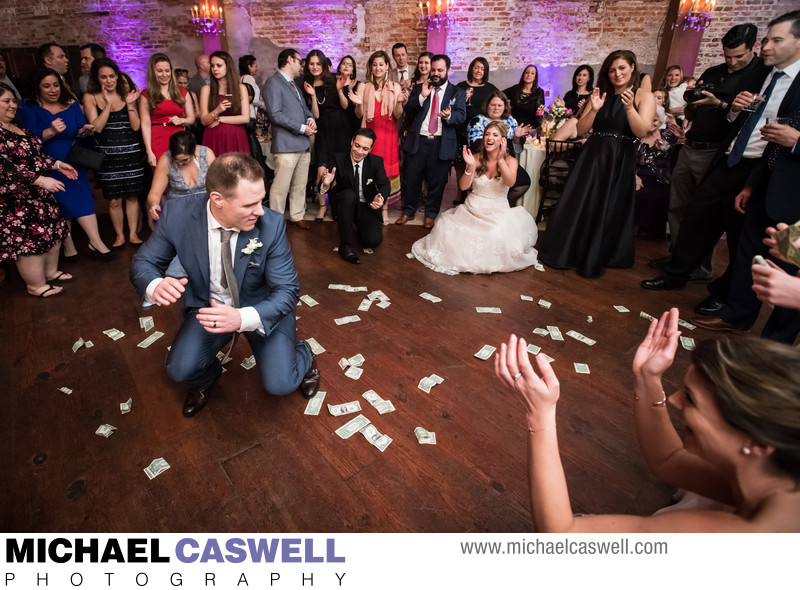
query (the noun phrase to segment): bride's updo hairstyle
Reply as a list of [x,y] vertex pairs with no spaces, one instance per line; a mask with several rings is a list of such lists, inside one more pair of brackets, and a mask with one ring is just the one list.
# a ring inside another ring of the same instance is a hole
[[774,447],[771,459],[777,470],[795,478],[800,478],[800,349],[768,340],[752,338],[728,338],[704,340],[693,353],[692,363],[705,379],[710,390],[714,395],[724,418],[731,426],[749,435],[756,444]]

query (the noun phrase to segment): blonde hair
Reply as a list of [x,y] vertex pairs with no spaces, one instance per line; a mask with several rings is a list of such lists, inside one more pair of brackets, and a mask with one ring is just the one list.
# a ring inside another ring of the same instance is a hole
[[[150,57],[148,65],[146,78],[147,90],[147,99],[148,105],[151,111],[156,109],[158,105],[165,100],[170,99],[177,104],[182,106],[185,101],[176,80],[175,71],[168,56],[162,53],[157,53]],[[171,75],[168,85],[168,97],[163,96],[161,92],[161,85],[156,78],[155,69],[156,63],[166,62],[170,65]]]
[[[481,147],[478,156],[478,164],[475,173],[476,177],[484,175],[488,169],[488,159],[486,154],[485,144],[482,137],[481,142]],[[503,122],[499,121],[492,121],[487,124],[484,130],[484,136],[489,129],[496,128],[500,133],[502,138],[507,138],[509,129],[509,126]]]

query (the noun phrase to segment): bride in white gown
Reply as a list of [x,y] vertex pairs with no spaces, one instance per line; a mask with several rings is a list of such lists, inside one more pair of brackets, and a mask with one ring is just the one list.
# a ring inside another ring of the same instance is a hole
[[524,207],[510,207],[507,198],[508,189],[515,183],[518,162],[511,156],[507,155],[506,124],[494,121],[485,128],[482,146],[477,158],[465,146],[463,153],[467,169],[458,186],[462,191],[474,186],[465,203],[447,211],[439,217],[431,233],[413,244],[412,252],[418,260],[436,272],[453,275],[464,272],[482,274],[517,271],[537,263],[537,251],[534,247],[537,237],[537,228],[534,220]]

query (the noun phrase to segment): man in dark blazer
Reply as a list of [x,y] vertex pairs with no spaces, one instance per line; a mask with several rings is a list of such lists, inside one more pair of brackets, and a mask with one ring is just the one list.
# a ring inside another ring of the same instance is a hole
[[295,49],[285,49],[278,55],[278,71],[266,81],[262,92],[271,126],[272,134],[271,150],[275,159],[275,175],[270,191],[270,208],[282,214],[285,210],[287,195],[289,199],[289,223],[301,229],[310,230],[313,225],[304,220],[306,205],[306,188],[310,163],[310,137],[316,133],[317,129],[314,118],[294,81],[301,73],[301,57]]
[[428,192],[425,210],[424,228],[431,229],[439,212],[443,193],[448,177],[452,161],[456,157],[457,145],[457,127],[466,120],[466,96],[463,90],[448,82],[450,59],[445,55],[435,55],[432,59],[431,73],[428,83],[415,86],[404,108],[405,117],[413,119],[403,148],[407,155],[407,165],[406,193],[403,197],[403,213],[396,223],[402,225],[414,218],[423,180],[427,180]]
[[[754,255],[768,256],[768,248],[762,242],[766,228],[775,226],[779,222],[794,223],[800,218],[800,100],[800,11],[795,11],[781,16],[771,22],[766,38],[762,45],[762,59],[773,68],[763,85],[767,88],[778,75],[779,80],[774,87],[777,108],[767,106],[765,116],[771,122],[760,127],[760,138],[767,142],[762,156],[752,170],[743,189],[736,197],[735,208],[744,215],[744,223],[734,259],[730,261],[732,277],[727,303],[719,313],[719,317],[691,319],[694,323],[711,330],[743,331],[749,329],[757,320],[761,304],[752,289],[753,285],[751,266]],[[792,344],[800,331],[800,315],[797,311],[775,306],[762,332],[763,337],[786,343]],[[774,263],[788,272],[794,272],[792,265],[773,258]],[[735,100],[745,102],[752,99],[748,92]],[[781,77],[788,88],[779,87]],[[784,119],[782,123],[773,122],[774,118]],[[779,94],[782,89],[785,93],[781,99]]]
[[343,260],[357,265],[360,261],[352,247],[353,235],[353,225],[356,225],[362,247],[367,248],[376,248],[382,241],[382,222],[380,214],[381,208],[391,191],[391,186],[385,171],[383,160],[380,156],[370,154],[376,136],[374,130],[363,128],[358,130],[351,141],[351,151],[334,155],[335,167],[331,170],[326,169],[318,188],[319,194],[323,196],[328,193],[332,214],[339,224],[339,255]]
[[[240,333],[244,333],[252,349],[266,390],[273,395],[285,395],[297,389],[308,399],[318,392],[320,376],[307,342],[296,342],[295,309],[299,295],[299,285],[281,214],[261,207],[265,192],[261,167],[250,155],[229,152],[217,158],[209,168],[206,179],[207,194],[168,201],[155,231],[134,257],[131,269],[131,280],[144,302],[169,305],[182,300],[183,321],[166,359],[167,373],[172,380],[190,384],[182,412],[187,417],[195,416],[207,402],[210,388],[222,372],[216,356],[219,350]],[[163,277],[165,270],[177,254],[186,272],[186,278]]]

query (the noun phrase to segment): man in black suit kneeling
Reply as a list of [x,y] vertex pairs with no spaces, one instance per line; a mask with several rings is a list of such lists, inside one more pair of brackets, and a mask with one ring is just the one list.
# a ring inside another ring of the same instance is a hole
[[331,170],[326,170],[317,189],[322,196],[327,192],[333,217],[338,220],[340,241],[339,254],[345,261],[355,264],[361,262],[352,247],[354,223],[363,248],[375,248],[382,242],[382,234],[380,210],[391,189],[382,157],[370,154],[376,136],[372,129],[362,128],[357,131],[351,142],[351,150],[347,153],[339,153],[334,156],[335,167]]

